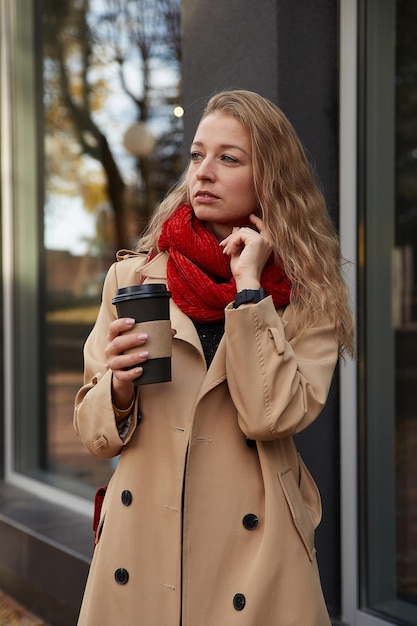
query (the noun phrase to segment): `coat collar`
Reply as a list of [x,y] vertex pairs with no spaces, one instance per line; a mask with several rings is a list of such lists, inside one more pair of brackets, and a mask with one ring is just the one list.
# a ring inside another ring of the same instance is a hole
[[[170,305],[170,312],[172,328],[177,331],[176,338],[186,341],[191,344],[203,355],[201,344],[198,335],[192,322],[179,308],[171,298]],[[168,253],[162,252],[148,262],[141,264],[136,270],[140,276],[139,281],[145,283],[163,283],[167,286],[167,269]]]

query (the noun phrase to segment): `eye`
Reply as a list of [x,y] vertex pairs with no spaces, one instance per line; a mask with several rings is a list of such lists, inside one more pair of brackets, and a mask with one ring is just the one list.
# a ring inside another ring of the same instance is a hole
[[190,154],[190,161],[196,161],[202,158],[202,157],[201,153],[193,151]]
[[229,155],[224,155],[221,157],[224,162],[228,163],[235,164],[239,163],[239,160],[236,158]]

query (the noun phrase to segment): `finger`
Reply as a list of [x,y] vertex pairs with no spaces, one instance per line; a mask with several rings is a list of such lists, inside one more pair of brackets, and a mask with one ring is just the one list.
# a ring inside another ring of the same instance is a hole
[[136,351],[129,354],[123,355],[118,355],[113,357],[109,359],[108,364],[109,369],[111,369],[114,375],[120,379],[127,380],[124,372],[129,371],[133,368],[140,367],[149,357],[149,351]]
[[242,233],[238,234],[230,235],[228,239],[223,242],[222,241],[223,253],[227,255],[232,256],[241,252],[245,244],[245,240],[242,236]]
[[233,239],[235,232],[237,232],[238,229],[233,228],[233,232],[224,239],[218,243],[223,249],[229,242],[229,241]]
[[252,213],[249,217],[250,222],[257,228],[257,230],[261,233],[266,230],[265,229],[265,225],[263,220],[258,216]]
[[143,367],[134,367],[130,369],[126,370],[113,370],[113,379],[122,382],[122,383],[133,382],[143,374]]
[[233,255],[242,252],[242,249],[249,244],[255,243],[260,239],[261,234],[255,230],[249,227],[242,227],[237,229],[223,241],[219,243],[223,248],[223,252],[226,254]]
[[241,240],[245,233],[250,233],[257,232],[252,229],[253,228],[242,226],[240,227],[236,226],[232,228],[232,232],[225,238],[218,244],[223,247],[229,242],[232,241]]
[[134,351],[139,350],[141,346],[145,345],[148,339],[148,334],[144,333],[124,333],[126,334],[117,335],[112,341],[108,343],[105,349],[105,354],[108,359],[126,352],[127,350]]
[[128,317],[120,318],[113,321],[109,326],[108,338],[110,342],[117,336],[121,333],[125,332],[132,329],[135,324],[135,319]]

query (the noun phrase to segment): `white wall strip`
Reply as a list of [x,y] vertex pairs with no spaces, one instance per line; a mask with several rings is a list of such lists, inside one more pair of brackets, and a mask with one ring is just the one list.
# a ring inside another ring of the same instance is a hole
[[3,407],[5,422],[4,453],[6,478],[10,472],[12,465],[12,435],[13,397],[12,390],[13,378],[11,365],[13,356],[13,311],[12,304],[13,282],[13,157],[12,130],[11,63],[12,35],[13,31],[12,27],[11,4],[6,0],[0,0],[0,63],[1,99],[0,106],[1,142],[0,146],[1,154],[1,207],[2,229],[2,259],[3,321],[4,352],[3,354],[4,390]]
[[[344,258],[352,262],[345,273],[351,292],[352,307],[356,310],[357,208],[357,182],[356,178],[357,152],[357,0],[341,0],[340,5],[340,227],[342,254]],[[357,363],[348,359],[341,367],[341,424],[340,428],[341,444],[341,522],[342,620],[348,624],[354,624],[354,615],[358,605],[358,539],[357,514]]]

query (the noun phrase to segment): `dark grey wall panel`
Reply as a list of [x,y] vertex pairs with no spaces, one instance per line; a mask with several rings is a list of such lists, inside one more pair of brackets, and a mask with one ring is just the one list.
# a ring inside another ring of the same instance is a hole
[[186,144],[190,142],[195,125],[204,103],[209,95],[217,91],[228,88],[242,88],[256,91],[276,102],[278,90],[277,57],[277,2],[273,0],[226,0],[222,2],[214,2],[210,0],[182,0],[183,51],[183,89],[185,106]]
[[[197,118],[208,95],[221,89],[233,87],[254,90],[274,101],[283,109],[296,128],[318,175],[331,215],[337,224],[338,216],[338,3],[333,0],[227,0],[218,3],[211,0],[183,0],[183,87],[185,110],[185,152],[193,135]],[[340,613],[340,517],[339,402],[338,377],[335,376],[328,403],[320,418],[305,432],[297,437],[297,444],[318,484],[322,495],[324,516],[317,534],[318,557],[325,595],[332,617]]]
[[279,0],[277,4],[278,18],[278,104],[287,114],[296,128],[318,173],[332,217],[337,221],[338,191],[338,15],[337,2],[326,0],[320,0],[313,3],[306,0]]

